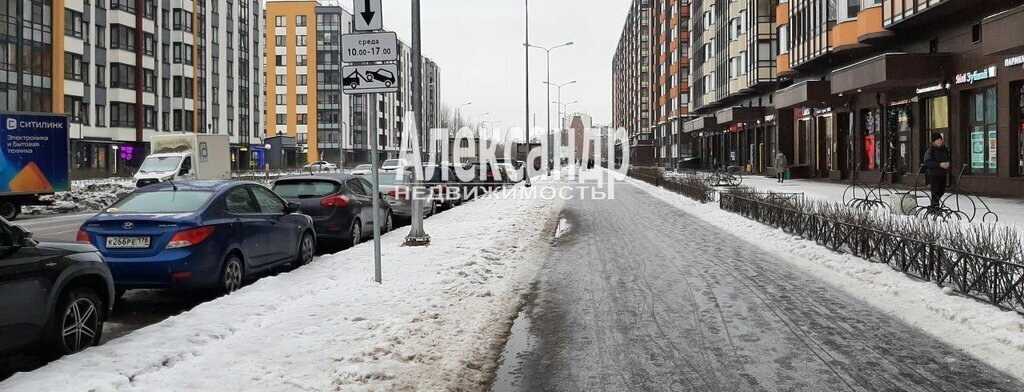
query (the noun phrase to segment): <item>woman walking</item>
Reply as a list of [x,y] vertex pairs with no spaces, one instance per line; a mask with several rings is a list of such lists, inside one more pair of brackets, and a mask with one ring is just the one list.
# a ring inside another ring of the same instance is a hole
[[789,166],[788,160],[784,154],[781,151],[776,153],[774,165],[775,174],[779,183],[784,183],[785,173]]

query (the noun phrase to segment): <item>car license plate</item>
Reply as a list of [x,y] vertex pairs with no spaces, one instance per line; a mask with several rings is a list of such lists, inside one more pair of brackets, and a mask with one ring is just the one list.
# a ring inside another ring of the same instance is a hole
[[150,247],[150,237],[108,237],[106,240],[106,248],[115,249],[142,249]]

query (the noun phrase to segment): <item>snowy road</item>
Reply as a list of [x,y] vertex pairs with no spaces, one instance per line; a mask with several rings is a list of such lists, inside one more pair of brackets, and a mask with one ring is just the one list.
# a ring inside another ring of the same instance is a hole
[[[537,298],[527,312],[531,317],[527,340],[513,335],[512,341],[532,341],[509,374],[499,374],[494,390],[707,390],[711,391],[770,390],[1024,390],[1023,383],[820,281],[747,243],[628,184],[617,183],[614,201],[568,201],[563,212],[573,228],[558,240],[540,273]],[[509,375],[514,381],[501,380]]]

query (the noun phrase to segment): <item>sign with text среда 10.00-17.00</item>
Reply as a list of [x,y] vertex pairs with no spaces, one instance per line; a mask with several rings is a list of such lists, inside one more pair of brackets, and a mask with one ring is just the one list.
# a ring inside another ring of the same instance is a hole
[[342,35],[342,61],[348,63],[378,62],[395,61],[398,59],[398,43],[397,34],[393,32],[382,32],[378,33],[371,33],[349,34]]

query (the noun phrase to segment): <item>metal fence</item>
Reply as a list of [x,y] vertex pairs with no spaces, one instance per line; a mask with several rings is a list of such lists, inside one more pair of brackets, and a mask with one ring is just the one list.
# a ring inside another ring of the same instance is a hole
[[707,184],[698,176],[678,178],[666,178],[663,174],[658,171],[642,170],[629,170],[626,175],[634,178],[671,191],[682,195],[702,203],[707,203],[715,200],[715,189]]
[[1024,266],[974,254],[936,244],[903,237],[889,232],[830,220],[822,216],[810,214],[745,195],[728,193],[722,193],[719,197],[720,208],[777,228],[813,241],[834,251],[852,254],[870,261],[884,263],[895,269],[945,287],[949,287],[958,293],[985,301],[1002,308],[1024,313]]

